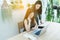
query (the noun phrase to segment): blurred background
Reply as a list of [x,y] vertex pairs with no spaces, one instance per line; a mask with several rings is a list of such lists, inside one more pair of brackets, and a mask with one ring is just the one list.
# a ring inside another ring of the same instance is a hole
[[[34,3],[38,0],[0,0],[0,40],[6,40],[6,39],[18,34],[19,34],[18,29],[18,23],[22,21],[24,18],[27,8],[32,7],[30,6],[34,5]],[[43,22],[47,21],[60,23],[60,0],[41,0],[42,2],[42,20]]]

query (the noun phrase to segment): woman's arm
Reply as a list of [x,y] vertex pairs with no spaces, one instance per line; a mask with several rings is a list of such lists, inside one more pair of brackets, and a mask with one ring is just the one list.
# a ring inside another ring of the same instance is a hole
[[40,23],[43,24],[42,19],[42,14],[40,14],[39,17]]
[[36,23],[35,28],[39,28],[38,27],[36,20],[34,18],[35,25]]
[[26,31],[28,31],[29,33],[30,29],[30,24],[28,24],[26,19],[25,18],[24,23]]
[[31,29],[37,29],[38,27],[36,20],[34,18],[35,27]]

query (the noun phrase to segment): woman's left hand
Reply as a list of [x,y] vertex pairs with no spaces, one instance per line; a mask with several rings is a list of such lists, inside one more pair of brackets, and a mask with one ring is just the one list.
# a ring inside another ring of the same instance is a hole
[[42,23],[44,22],[40,21],[41,24],[44,24]]

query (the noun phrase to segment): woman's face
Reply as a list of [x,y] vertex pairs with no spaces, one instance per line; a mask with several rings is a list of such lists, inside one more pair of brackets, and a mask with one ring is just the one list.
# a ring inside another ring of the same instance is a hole
[[36,4],[35,7],[36,11],[37,10],[42,6],[40,4]]
[[33,11],[32,14],[31,12],[29,16],[31,19],[34,15]]

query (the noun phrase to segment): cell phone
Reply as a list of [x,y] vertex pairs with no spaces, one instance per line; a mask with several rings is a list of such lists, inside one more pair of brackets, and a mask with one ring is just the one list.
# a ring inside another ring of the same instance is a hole
[[43,26],[38,26],[38,28],[42,29],[43,28],[45,27]]

